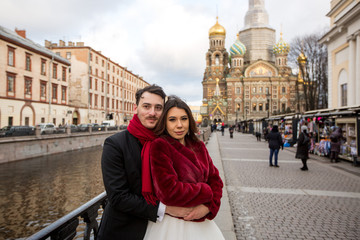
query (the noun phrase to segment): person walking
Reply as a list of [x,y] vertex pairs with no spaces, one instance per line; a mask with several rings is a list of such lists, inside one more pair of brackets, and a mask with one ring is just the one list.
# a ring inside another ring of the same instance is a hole
[[222,136],[224,136],[225,125],[224,122],[222,122],[221,127]]
[[142,180],[144,171],[142,171],[142,164],[149,153],[150,142],[157,137],[152,131],[156,124],[163,110],[164,102],[166,96],[161,87],[155,85],[151,85],[137,91],[135,95],[136,99],[135,113],[126,130],[117,133],[107,138],[104,143],[101,164],[104,185],[108,198],[108,202],[104,210],[98,232],[94,238],[98,240],[123,239],[143,240],[147,227],[149,221],[155,222],[163,219],[165,213],[180,217],[184,217],[192,212],[193,208],[186,208],[170,206],[166,206],[162,203],[157,201],[155,205],[148,204],[142,194],[143,189]]
[[302,125],[304,126],[301,126],[301,131],[297,144],[297,149],[295,158],[300,159],[302,160],[303,166],[302,168],[299,168],[303,171],[307,171],[308,169],[307,164],[307,160],[309,157],[309,150],[310,138],[307,131],[308,131],[308,129],[306,125]]
[[230,138],[233,138],[233,134],[234,132],[235,126],[230,126],[229,129]]
[[330,156],[331,162],[339,162],[338,156],[340,152],[341,142],[342,138],[343,140],[343,136],[342,129],[339,127],[338,126],[332,134],[331,132],[330,139],[330,151],[331,149]]
[[[279,132],[277,124],[272,127],[272,129],[269,134],[268,133],[266,138],[267,138],[269,149],[270,149],[269,164],[270,167],[275,166],[273,167],[279,167],[278,162],[278,155],[280,148],[283,150],[283,141],[280,133]],[[274,154],[274,165],[272,159]]]

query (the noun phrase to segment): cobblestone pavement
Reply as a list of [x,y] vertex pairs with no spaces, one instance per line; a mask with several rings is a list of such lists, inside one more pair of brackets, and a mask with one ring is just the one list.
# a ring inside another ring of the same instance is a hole
[[279,152],[279,168],[269,167],[268,157],[269,153],[267,142],[257,142],[255,137],[250,134],[235,133],[231,140],[227,131],[223,137],[220,132],[216,134],[220,150],[236,235],[238,240],[243,239],[360,239],[360,168],[352,166],[349,162],[331,163],[325,158],[312,155],[308,162],[309,171],[304,172],[299,169],[302,165],[301,160],[294,158],[295,154],[292,147]]

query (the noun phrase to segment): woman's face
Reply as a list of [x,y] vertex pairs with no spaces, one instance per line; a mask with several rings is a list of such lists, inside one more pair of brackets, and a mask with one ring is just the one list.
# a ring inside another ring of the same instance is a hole
[[167,114],[166,125],[166,129],[170,136],[177,140],[184,145],[185,145],[185,137],[188,132],[189,128],[189,118],[185,110],[175,107],[174,107],[169,110]]

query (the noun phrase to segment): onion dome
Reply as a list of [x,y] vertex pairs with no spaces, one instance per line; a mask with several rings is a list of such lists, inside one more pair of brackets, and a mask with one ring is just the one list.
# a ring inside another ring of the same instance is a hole
[[239,40],[239,34],[237,34],[237,38],[235,42],[230,48],[230,52],[231,56],[236,55],[238,55],[243,56],[246,52],[246,48],[244,44]]
[[284,41],[283,42],[282,33],[280,33],[280,39],[278,43],[273,46],[273,50],[274,54],[278,55],[287,54],[289,53],[290,49],[290,45]]
[[226,32],[225,28],[218,23],[218,17],[216,17],[216,24],[210,28],[209,32],[209,36],[220,35],[226,36]]
[[299,64],[300,62],[302,64],[307,62],[307,58],[304,54],[303,50],[301,50],[301,52],[297,59]]

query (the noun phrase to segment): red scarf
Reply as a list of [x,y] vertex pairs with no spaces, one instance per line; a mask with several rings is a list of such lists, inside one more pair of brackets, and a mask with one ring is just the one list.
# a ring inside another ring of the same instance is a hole
[[156,205],[157,198],[154,193],[153,189],[153,185],[151,177],[150,166],[150,149],[151,141],[158,137],[150,130],[143,126],[138,117],[135,113],[127,128],[130,133],[140,141],[143,146],[141,153],[142,165],[142,194],[146,200],[149,204]]

